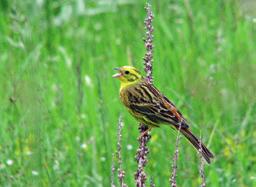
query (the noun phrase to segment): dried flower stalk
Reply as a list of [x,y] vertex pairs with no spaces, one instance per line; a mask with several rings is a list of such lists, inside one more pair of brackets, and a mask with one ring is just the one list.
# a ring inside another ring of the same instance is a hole
[[117,151],[118,167],[118,176],[119,182],[121,187],[127,187],[127,186],[124,182],[125,172],[122,167],[122,158],[121,154],[122,146],[121,144],[122,140],[122,130],[124,125],[121,114],[119,117],[118,126],[118,136],[117,147]]
[[115,165],[115,161],[114,163],[115,157],[114,159],[115,155],[114,153],[112,156],[111,174],[111,187],[116,187],[114,182],[115,176],[115,172],[116,170]]
[[[136,186],[139,187],[146,187],[145,183],[147,178],[144,168],[146,166],[147,162],[147,154],[149,153],[149,149],[147,147],[147,143],[150,139],[151,137],[147,131],[148,131],[148,126],[144,125],[145,124],[140,124],[139,130],[142,135],[140,136],[139,141],[139,148],[137,151],[136,158],[138,165],[138,166],[137,170],[135,174]],[[144,41],[145,45],[146,51],[144,58],[144,69],[147,75],[146,77],[148,82],[152,83],[152,72],[153,52],[153,28],[152,24],[153,18],[153,14],[151,9],[151,5],[147,2],[145,9],[147,13],[146,17],[144,22],[146,31],[146,37]]]
[[114,159],[114,154],[113,157],[111,172],[111,187],[116,187],[114,183],[114,178],[116,170],[118,173],[118,177],[119,183],[121,187],[127,187],[127,186],[124,182],[125,172],[122,167],[122,153],[121,155],[122,149],[122,130],[124,125],[121,114],[119,117],[118,123],[118,127],[117,136],[118,137],[117,142],[117,150],[115,154],[117,161],[118,168],[117,169],[115,168]]
[[148,130],[148,128],[146,125],[140,124],[139,130],[141,134],[142,132],[143,134],[139,139],[139,144],[140,142],[139,148],[137,151],[136,158],[137,164],[138,162],[138,167],[136,172],[135,174],[136,186],[139,187],[145,187],[145,183],[147,178],[144,169],[145,165],[146,167],[147,161],[147,155],[149,152],[149,150],[147,146],[147,142],[149,141],[151,137],[148,133],[147,131],[146,133],[144,132]]
[[178,133],[176,138],[175,151],[173,158],[172,165],[172,173],[170,179],[170,183],[171,187],[176,187],[177,185],[176,181],[177,171],[177,163],[179,152],[179,144],[180,138],[181,122],[179,125]]
[[150,178],[150,187],[156,187],[154,183],[153,178]]
[[143,59],[144,59],[144,69],[147,75],[147,79],[151,84],[153,80],[152,73],[153,55],[153,31],[154,31],[152,23],[154,17],[152,12],[151,5],[148,3],[147,3],[145,8],[147,13],[147,15],[144,22],[146,31],[146,37],[144,41],[145,46],[146,50],[146,51],[145,55]]

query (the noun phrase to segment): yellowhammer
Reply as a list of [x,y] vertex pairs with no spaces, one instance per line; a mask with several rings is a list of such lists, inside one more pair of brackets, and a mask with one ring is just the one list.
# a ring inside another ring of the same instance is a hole
[[177,130],[180,128],[180,132],[184,135],[197,150],[199,150],[201,145],[202,155],[209,164],[213,155],[209,149],[190,131],[189,126],[186,121],[182,115],[177,109],[173,103],[169,100],[156,88],[144,78],[139,71],[135,68],[131,66],[125,66],[118,68],[114,68],[119,72],[112,77],[117,78],[121,81],[120,94],[120,98],[122,102],[128,109],[131,114],[140,122],[146,125],[151,129],[153,127],[158,127],[162,124],[167,124]]

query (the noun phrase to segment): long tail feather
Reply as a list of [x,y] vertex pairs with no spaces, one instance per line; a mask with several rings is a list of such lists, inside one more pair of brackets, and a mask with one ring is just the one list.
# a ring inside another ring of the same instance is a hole
[[209,165],[210,163],[212,158],[214,158],[213,152],[212,154],[211,151],[201,142],[200,141],[188,128],[182,128],[180,131],[189,141],[199,152],[200,146],[201,143],[202,153],[202,155],[207,162]]

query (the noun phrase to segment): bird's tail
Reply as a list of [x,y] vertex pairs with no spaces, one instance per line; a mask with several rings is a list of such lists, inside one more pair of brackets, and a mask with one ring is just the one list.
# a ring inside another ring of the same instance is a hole
[[[211,160],[214,156],[208,148],[201,142],[200,141],[188,128],[181,128],[180,132],[184,135],[195,148],[199,151],[201,145],[201,149],[202,155],[209,165],[211,161]],[[177,127],[176,127],[177,129],[179,128]]]

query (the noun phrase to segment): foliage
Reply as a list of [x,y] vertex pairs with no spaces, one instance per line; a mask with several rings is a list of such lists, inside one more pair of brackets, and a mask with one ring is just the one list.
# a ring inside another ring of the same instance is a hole
[[[123,167],[126,172],[125,183],[133,187],[136,164],[134,157],[138,144],[137,140],[138,132],[135,120],[124,109],[118,101],[118,82],[111,79],[113,67],[131,64],[143,70],[142,57],[145,51],[143,44],[144,29],[143,20],[145,16],[144,1],[85,1],[81,0],[63,1],[58,0],[16,1],[4,1],[0,2],[0,104],[0,123],[1,127],[0,136],[0,186],[109,186],[111,179],[111,163],[116,144],[116,124],[120,111],[124,115],[123,144]],[[255,92],[256,88],[256,52],[255,37],[256,26],[252,19],[245,17],[240,9],[240,5],[230,0],[202,1],[169,1],[153,1],[152,6],[154,10],[154,84],[179,107],[191,123],[196,134],[201,135],[203,140],[216,155],[216,160],[210,165],[205,167],[206,183],[210,186],[256,186],[255,170],[256,140],[255,122],[256,114]],[[166,127],[152,130],[149,146],[150,153],[146,171],[157,186],[169,186],[171,156],[174,151],[176,136],[170,128]],[[200,178],[198,167],[200,161],[195,150],[181,138],[178,165],[177,185],[182,186],[199,186]]]

